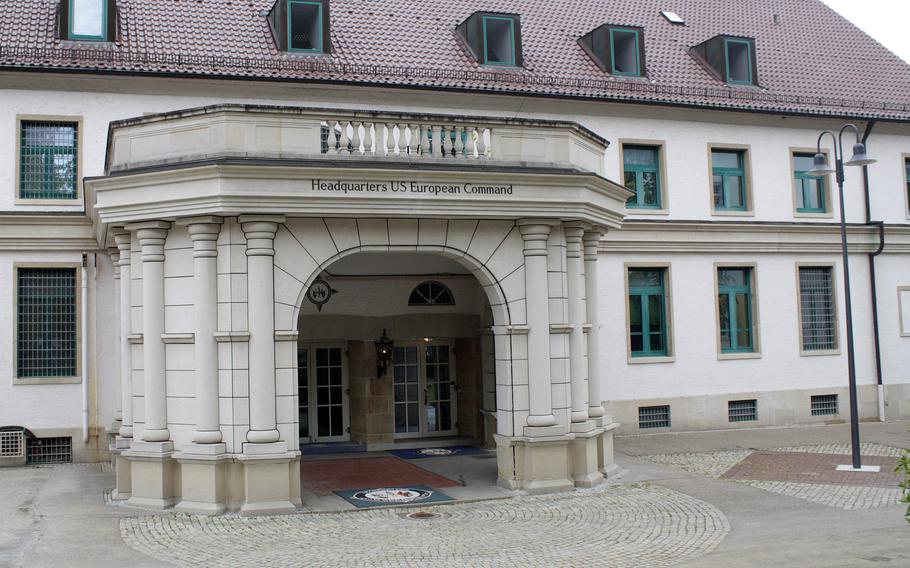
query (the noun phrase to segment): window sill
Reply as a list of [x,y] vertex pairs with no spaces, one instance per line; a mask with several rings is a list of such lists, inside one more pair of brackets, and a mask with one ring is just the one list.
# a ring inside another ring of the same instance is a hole
[[671,363],[675,362],[675,356],[671,355],[667,356],[638,357],[627,356],[627,360],[629,365],[640,364],[650,364]]
[[717,357],[719,361],[720,360],[736,360],[753,359],[757,359],[761,358],[761,352],[744,352],[742,353],[719,353]]
[[754,210],[723,210],[711,209],[711,216],[728,216],[751,217],[755,216]]
[[826,350],[810,351],[800,350],[799,357],[806,357],[829,356],[837,356],[841,354],[839,348],[834,350]]
[[665,208],[656,209],[640,208],[634,208],[626,207],[627,215],[669,215],[669,210]]
[[43,206],[57,206],[80,207],[84,206],[80,195],[78,198],[60,199],[28,199],[16,198],[14,205]]
[[81,384],[82,380],[78,375],[74,377],[38,377],[18,378],[14,378],[13,383],[15,385],[50,385],[73,384]]
[[829,219],[833,218],[833,213],[829,211],[830,212],[806,212],[794,211],[794,218],[818,218]]

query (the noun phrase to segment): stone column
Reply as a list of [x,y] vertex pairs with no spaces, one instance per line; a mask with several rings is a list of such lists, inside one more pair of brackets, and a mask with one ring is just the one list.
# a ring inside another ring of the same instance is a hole
[[597,263],[598,257],[598,246],[602,232],[598,229],[586,230],[583,237],[584,251],[586,297],[586,308],[587,322],[590,327],[587,338],[588,352],[588,397],[589,401],[588,416],[601,423],[604,415],[599,350],[600,352],[599,330],[600,332],[598,269]]
[[134,230],[142,251],[143,344],[145,420],[145,428],[141,439],[146,442],[164,442],[169,440],[170,434],[167,425],[165,365],[165,345],[161,337],[164,332],[164,247],[170,223],[158,221],[133,224],[128,229]]
[[[567,275],[567,289],[570,332],[571,422],[571,430],[575,431],[588,422],[588,371],[584,356],[585,344],[584,327],[585,315],[585,280],[583,274],[582,251],[582,239],[586,225],[579,223],[566,223],[564,229],[566,241]],[[583,432],[591,428],[584,427]]]
[[217,269],[216,265],[217,251],[216,244],[223,221],[217,217],[202,217],[180,221],[186,226],[194,247],[194,349],[195,371],[196,427],[192,440],[198,444],[219,444],[222,440],[219,415],[218,353],[215,335],[218,328],[217,311]]
[[130,232],[121,230],[115,233],[114,238],[119,250],[119,258],[117,263],[119,268],[119,276],[120,332],[119,336],[122,421],[119,431],[121,437],[131,439],[133,435],[132,381],[131,346],[128,339],[131,334],[131,236]]
[[525,281],[526,291],[525,296],[528,330],[528,359],[530,414],[527,421],[528,427],[547,427],[556,425],[556,420],[552,412],[549,350],[549,318],[547,260],[547,241],[552,226],[543,221],[523,220],[518,223],[524,243]]
[[[121,299],[119,257],[120,259],[119,248],[112,247],[107,249],[112,265],[113,273],[115,302],[119,307],[121,314],[123,310]],[[118,382],[119,389],[119,402],[114,414],[114,421],[120,423],[116,429],[118,436],[123,423],[123,408],[124,404],[122,372],[121,374],[118,369],[118,373],[121,378]],[[118,326],[117,335],[118,346],[121,345],[122,330]],[[122,351],[121,353],[121,368],[122,370]]]
[[285,218],[278,216],[241,216],[239,220],[247,241],[248,315],[249,334],[249,383],[250,429],[247,435],[247,442],[258,444],[278,443],[280,436],[276,422],[276,399],[274,304],[274,239],[279,225]]

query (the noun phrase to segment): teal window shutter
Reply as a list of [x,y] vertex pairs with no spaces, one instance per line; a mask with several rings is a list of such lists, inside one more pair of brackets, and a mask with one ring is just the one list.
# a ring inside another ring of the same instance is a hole
[[78,124],[72,123],[22,121],[20,131],[19,198],[26,199],[70,200],[78,197],[77,187],[78,173]]
[[797,211],[809,213],[827,213],[827,206],[825,196],[825,178],[809,176],[806,172],[813,166],[814,154],[794,154],[794,176],[796,184]]
[[738,150],[712,150],[712,178],[714,206],[716,210],[744,211],[748,209],[747,191],[744,164],[744,151]]
[[31,268],[19,267],[17,271],[17,377],[24,378],[68,377],[77,376],[77,333],[76,268]]
[[662,208],[661,197],[661,186],[659,160],[659,147],[630,145],[623,147],[624,186],[635,192],[635,196],[629,198],[626,205],[630,208],[657,209]]
[[718,268],[718,308],[721,348],[722,353],[754,352],[751,277],[751,268]]
[[631,352],[633,357],[667,356],[668,349],[665,279],[665,268],[630,268],[628,272],[629,304],[629,328]]

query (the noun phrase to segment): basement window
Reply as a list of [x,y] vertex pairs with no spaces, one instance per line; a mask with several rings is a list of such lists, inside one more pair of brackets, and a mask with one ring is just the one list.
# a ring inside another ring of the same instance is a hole
[[593,30],[578,40],[582,47],[601,69],[613,75],[622,76],[644,76],[644,52],[643,29],[636,27],[617,26],[606,24]]
[[729,85],[758,85],[757,72],[755,40],[750,38],[719,35],[691,48],[690,53],[719,79]]
[[522,66],[522,58],[520,26],[519,16],[514,14],[475,12],[463,22],[457,26],[456,30],[478,62],[486,65],[509,66]]
[[329,0],[278,0],[269,14],[268,19],[277,44],[282,51],[307,54],[322,54],[331,52],[329,17]]
[[72,463],[72,437],[54,437],[52,438],[34,438],[27,441],[27,464],[47,464]]
[[728,419],[730,423],[753,421],[757,421],[757,400],[754,399],[750,400],[728,401]]
[[670,427],[670,405],[657,406],[639,407],[639,429],[666,428]]
[[116,5],[116,0],[61,0],[60,7],[61,38],[80,41],[111,41],[115,35]]
[[815,395],[811,396],[811,416],[838,415],[838,394],[827,394],[825,395]]

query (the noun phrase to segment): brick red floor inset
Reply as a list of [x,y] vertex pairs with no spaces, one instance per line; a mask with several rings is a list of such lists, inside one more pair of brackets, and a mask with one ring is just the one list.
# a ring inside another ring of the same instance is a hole
[[898,474],[894,472],[897,462],[896,458],[871,456],[862,456],[862,465],[879,465],[882,470],[878,473],[837,471],[835,466],[852,464],[851,455],[807,453],[755,451],[724,473],[721,477],[727,479],[774,481],[879,487],[884,486],[897,486],[901,479]]
[[320,496],[331,495],[334,491],[377,487],[405,486],[415,484],[427,485],[435,488],[461,486],[462,484],[419,467],[399,458],[391,457],[308,460],[301,461],[301,484],[315,494]]

